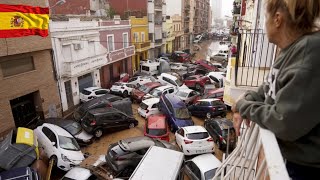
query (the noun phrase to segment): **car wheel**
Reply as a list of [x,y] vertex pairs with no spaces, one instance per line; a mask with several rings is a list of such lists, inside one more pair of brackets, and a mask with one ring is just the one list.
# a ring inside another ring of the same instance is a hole
[[101,137],[103,133],[101,129],[98,129],[94,131],[94,135],[96,138],[100,138]]
[[129,129],[134,128],[135,127],[134,123],[130,123],[129,125]]
[[196,84],[195,87],[197,90],[200,90],[201,87],[200,84]]
[[206,115],[206,118],[210,119],[211,117],[211,113],[209,111]]
[[52,162],[52,167],[56,167],[57,165],[57,156],[54,155],[50,157],[50,161],[48,162]]
[[128,91],[124,91],[123,94],[124,97],[128,97]]

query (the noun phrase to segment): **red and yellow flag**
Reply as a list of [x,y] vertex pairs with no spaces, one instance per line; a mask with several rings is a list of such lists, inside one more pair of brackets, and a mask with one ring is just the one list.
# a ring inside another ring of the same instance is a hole
[[33,35],[39,35],[43,37],[48,36],[49,14],[49,8],[34,7],[30,6],[22,5],[16,5],[0,4],[0,38],[6,38],[19,37]]

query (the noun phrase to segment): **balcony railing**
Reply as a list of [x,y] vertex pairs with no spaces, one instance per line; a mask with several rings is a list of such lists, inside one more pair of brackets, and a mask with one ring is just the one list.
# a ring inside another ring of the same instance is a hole
[[214,180],[219,179],[226,180],[241,179],[249,180],[258,179],[283,180],[290,180],[284,162],[284,160],[281,154],[275,135],[271,132],[267,130],[261,128],[256,124],[252,123],[250,128],[243,128],[242,131],[242,135],[241,135],[236,148],[223,162],[220,168],[216,172]]
[[236,86],[243,86],[258,87],[264,80],[265,76],[269,73],[269,69],[270,69],[273,63],[275,55],[275,46],[269,42],[265,33],[261,30],[257,29],[251,30],[239,30],[238,38],[238,42],[237,49],[239,50],[236,59],[235,72]]
[[159,39],[155,40],[155,45],[161,45],[162,43],[162,39]]
[[150,49],[151,41],[148,41],[144,42],[140,42],[134,43],[135,47],[136,47],[136,51],[139,52],[144,51]]
[[109,56],[110,62],[112,62],[120,60],[131,56],[135,54],[135,46],[129,46],[129,47],[117,50],[110,52]]
[[233,7],[233,14],[236,15],[240,15],[241,9],[241,4],[239,3],[235,3]]

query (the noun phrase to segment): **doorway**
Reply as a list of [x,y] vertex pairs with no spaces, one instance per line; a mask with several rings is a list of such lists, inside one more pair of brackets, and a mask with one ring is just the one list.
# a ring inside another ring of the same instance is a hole
[[66,95],[67,102],[68,108],[69,109],[74,106],[73,95],[72,93],[71,80],[64,82]]

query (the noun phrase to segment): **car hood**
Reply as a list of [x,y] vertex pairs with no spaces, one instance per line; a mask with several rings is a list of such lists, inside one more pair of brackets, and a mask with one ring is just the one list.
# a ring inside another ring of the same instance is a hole
[[80,151],[75,151],[67,150],[60,148],[61,153],[67,157],[68,159],[77,164],[81,163],[84,159],[84,156],[82,152]]
[[191,118],[189,119],[179,119],[175,118],[175,123],[178,127],[193,126],[194,124],[194,123]]
[[85,142],[89,142],[93,137],[93,135],[88,134],[86,131],[82,130],[79,134],[75,135],[76,138],[81,140]]
[[179,89],[189,89],[189,87],[184,84],[181,86],[177,88]]
[[139,90],[134,90],[133,93],[134,95],[138,96],[138,97],[146,95],[145,94],[145,93]]

